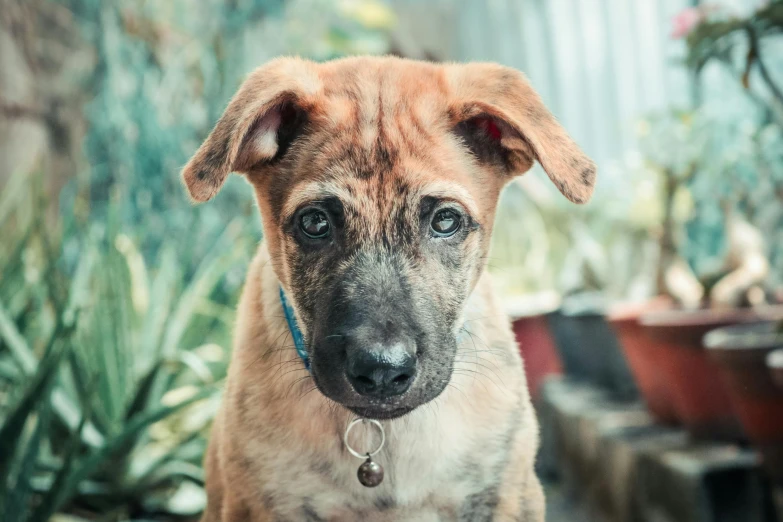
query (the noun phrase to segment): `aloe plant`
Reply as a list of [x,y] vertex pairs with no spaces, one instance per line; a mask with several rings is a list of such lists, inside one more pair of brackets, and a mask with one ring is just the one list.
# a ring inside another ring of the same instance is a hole
[[178,264],[173,248],[163,248],[154,263],[147,263],[130,234],[119,234],[110,220],[106,225],[68,223],[60,230],[45,223],[41,193],[29,182],[12,182],[0,200],[2,242],[0,246],[0,448],[0,521],[43,522],[59,511],[87,518],[116,519],[196,514],[203,502],[201,459],[205,446],[205,433],[219,397],[219,384],[225,372],[225,354],[216,356],[215,340],[225,345],[233,318],[215,297],[226,272],[245,261],[252,250],[251,236],[237,223],[232,223],[220,234],[209,254],[196,265],[192,279]]

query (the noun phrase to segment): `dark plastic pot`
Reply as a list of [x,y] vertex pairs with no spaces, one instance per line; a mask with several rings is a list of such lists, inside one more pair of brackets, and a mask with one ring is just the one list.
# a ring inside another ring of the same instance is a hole
[[671,298],[659,297],[639,303],[624,303],[613,306],[608,317],[608,321],[616,334],[647,408],[657,421],[664,424],[678,424],[679,420],[675,408],[670,385],[660,377],[664,374],[654,348],[655,341],[649,337],[646,331],[638,322],[641,315],[653,311],[671,309],[673,305]]
[[783,348],[770,353],[767,358],[767,365],[771,374],[772,378],[781,389],[783,389]]
[[590,382],[607,390],[615,399],[625,401],[636,400],[639,396],[633,377],[619,345],[618,341],[606,319],[605,312],[606,308],[604,298],[599,293],[583,293],[565,298],[560,309],[546,316],[566,375],[576,379]]
[[558,355],[547,321],[547,314],[559,307],[559,296],[551,293],[542,293],[506,301],[506,311],[512,321],[512,327],[522,356],[529,390],[538,414],[541,436],[541,442],[536,460],[536,472],[539,476],[555,481],[559,475],[556,445],[556,426],[552,415],[548,408],[540,408],[542,385],[548,376],[562,374],[562,364]]
[[734,412],[741,423],[744,431],[750,441],[762,454],[765,466],[776,483],[783,484],[783,388],[778,386],[767,366],[767,358],[775,349],[783,348],[783,333],[776,332],[773,321],[761,324],[739,325],[714,330],[705,336],[704,343],[711,358],[717,362],[723,380],[726,385]]
[[677,310],[649,313],[640,317],[640,323],[647,334],[655,341],[650,347],[658,360],[661,372],[660,378],[670,387],[675,409],[680,420],[694,438],[702,439],[739,440],[743,438],[739,422],[733,411],[727,387],[720,377],[717,365],[707,354],[701,342],[705,334],[714,329],[735,324],[761,322],[764,318],[758,311],[749,309],[733,310]]
[[[783,390],[783,349],[779,349],[770,353],[767,358],[767,365],[773,380],[780,389]],[[773,487],[773,497],[779,521],[783,521],[783,484],[778,484]]]
[[539,401],[541,383],[549,376],[562,374],[562,364],[557,352],[547,321],[547,314],[557,307],[557,303],[545,296],[531,296],[531,298],[507,304],[507,311],[512,321],[512,326],[523,360],[529,390],[534,401]]

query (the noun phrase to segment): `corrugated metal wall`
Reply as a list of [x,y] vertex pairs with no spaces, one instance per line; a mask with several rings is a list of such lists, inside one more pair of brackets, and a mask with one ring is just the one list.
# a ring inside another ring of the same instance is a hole
[[[616,188],[623,180],[624,162],[635,158],[634,125],[639,117],[673,106],[688,107],[693,91],[689,74],[677,62],[685,53],[684,41],[671,39],[672,16],[691,5],[691,0],[393,0],[392,4],[400,17],[398,39],[402,49],[411,54],[427,52],[445,60],[491,60],[515,67],[526,73],[549,107],[600,168],[599,189]],[[721,3],[742,11],[759,4],[759,0],[736,0]]]

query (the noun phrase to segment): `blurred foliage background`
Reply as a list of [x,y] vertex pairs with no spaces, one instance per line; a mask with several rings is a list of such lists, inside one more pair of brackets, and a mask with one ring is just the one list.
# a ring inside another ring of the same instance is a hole
[[121,2],[117,0],[0,0],[0,303],[0,521],[163,519],[196,517],[204,502],[201,462],[207,430],[216,407],[230,351],[233,311],[248,262],[262,233],[251,196],[242,180],[234,176],[213,203],[195,208],[188,202],[177,172],[209,130],[246,73],[275,55],[298,54],[319,60],[353,54],[393,54],[432,60],[488,59],[525,70],[554,112],[600,165],[600,180],[594,203],[583,208],[568,206],[537,170],[509,186],[502,199],[489,267],[506,295],[598,289],[617,299],[667,292],[666,270],[678,265],[703,286],[728,269],[732,222],[744,222],[759,233],[772,266],[767,283],[773,292],[783,281],[783,55],[780,38],[783,3],[741,1],[722,6],[681,1],[615,2],[512,0],[476,2],[465,0],[233,0]]

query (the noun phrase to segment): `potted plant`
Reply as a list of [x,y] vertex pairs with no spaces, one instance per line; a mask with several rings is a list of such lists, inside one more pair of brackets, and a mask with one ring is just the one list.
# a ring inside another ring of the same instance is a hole
[[[688,190],[696,175],[703,147],[703,135],[696,131],[702,128],[696,113],[674,110],[657,115],[651,115],[638,123],[639,139],[646,161],[636,177],[644,181],[644,191],[636,198],[648,207],[645,223],[646,233],[656,241],[657,257],[646,299],[616,302],[610,309],[609,321],[618,337],[643,398],[653,416],[661,423],[674,424],[681,420],[666,359],[658,348],[662,341],[652,336],[648,326],[641,323],[641,318],[655,312],[677,311],[677,316],[685,310],[697,309],[704,300],[705,289],[681,254],[685,242],[682,236],[687,218],[692,212]],[[651,185],[658,190],[650,190]]]
[[[673,141],[660,149],[667,169],[679,169],[691,203],[691,217],[678,232],[684,232],[688,239],[662,243],[662,259],[668,246],[679,252],[699,276],[701,297],[677,309],[646,314],[641,320],[645,332],[655,340],[661,375],[670,384],[675,406],[685,425],[694,435],[711,437],[736,434],[735,417],[730,401],[731,391],[719,377],[719,369],[703,348],[700,338],[711,329],[738,323],[760,323],[764,318],[763,303],[774,301],[766,289],[775,272],[770,264],[780,256],[766,247],[764,239],[777,233],[779,218],[760,218],[766,209],[779,214],[780,203],[775,198],[782,184],[774,179],[782,158],[779,152],[768,155],[764,143],[770,140],[780,144],[781,91],[770,74],[759,43],[764,36],[778,32],[783,24],[783,2],[773,0],[747,17],[739,17],[712,5],[689,9],[676,18],[676,37],[685,37],[688,50],[686,62],[695,74],[698,109],[682,119],[684,124],[670,133]],[[727,106],[725,92],[711,105],[709,95],[716,90],[715,73],[701,84],[701,77],[708,64],[716,64],[711,73],[733,71],[739,58],[742,71],[735,102]],[[662,265],[663,280],[672,279]],[[738,44],[747,44],[748,52],[744,52]],[[778,248],[775,241],[769,240],[769,246]]]
[[[651,312],[669,310],[679,306],[695,307],[703,297],[703,288],[678,253],[678,246],[681,242],[679,235],[687,208],[683,210],[682,197],[685,188],[694,175],[698,148],[684,149],[676,144],[688,141],[691,133],[690,124],[692,117],[690,113],[674,111],[640,121],[637,127],[641,144],[647,161],[634,173],[646,189],[634,195],[643,208],[647,207],[644,227],[648,235],[654,239],[657,254],[647,298],[614,303],[610,309],[608,319],[619,339],[643,399],[654,418],[665,424],[676,424],[680,421],[669,381],[661,377],[666,374],[660,354],[656,350],[656,342],[640,323],[640,317]],[[651,185],[657,187],[656,191],[649,190]]]
[[[765,469],[777,489],[783,489],[783,389],[775,379],[781,377],[781,365],[775,367],[776,359],[780,360],[780,350],[783,346],[783,306],[766,310],[771,320],[757,324],[737,325],[714,330],[705,336],[704,343],[711,357],[718,365],[722,377],[726,385],[734,412],[750,442],[759,450]],[[768,367],[768,360],[773,366]]]
[[608,301],[605,289],[608,276],[605,269],[606,260],[600,245],[576,225],[572,232],[572,248],[563,271],[561,284],[564,289],[564,296],[560,307],[548,315],[548,322],[564,367],[566,375],[595,384],[607,390],[615,400],[630,401],[638,399],[638,390],[616,336],[607,321]]
[[[761,319],[751,306],[766,302],[769,297],[765,287],[770,271],[763,234],[740,213],[733,210],[737,205],[727,198],[721,204],[723,223],[716,235],[723,248],[711,245],[706,249],[721,252],[720,263],[684,237],[686,224],[675,218],[676,199],[680,190],[697,199],[702,188],[700,176],[706,176],[712,167],[703,160],[708,141],[704,133],[713,134],[708,118],[699,113],[675,113],[668,123],[657,130],[691,145],[681,155],[674,144],[665,145],[657,144],[664,187],[662,229],[660,236],[660,258],[656,280],[658,294],[671,297],[672,306],[667,310],[648,311],[637,316],[640,325],[636,334],[627,331],[624,347],[639,382],[646,382],[642,388],[648,404],[672,404],[674,415],[657,414],[658,419],[677,418],[697,437],[737,438],[741,433],[730,405],[728,392],[717,374],[717,368],[704,352],[701,339],[711,329],[738,323],[757,322]],[[691,223],[698,222],[704,209],[694,206],[689,211]],[[689,267],[694,263],[701,273],[698,279]],[[627,328],[633,328],[633,320],[626,317]],[[667,385],[655,387],[654,383],[663,381]],[[641,357],[633,351],[645,351]]]
[[716,276],[711,274],[703,278],[704,296],[699,307],[694,309],[676,309],[647,313],[640,320],[645,331],[657,344],[652,350],[669,385],[675,408],[680,419],[695,437],[737,439],[741,434],[730,399],[731,393],[725,383],[719,379],[718,368],[702,347],[702,339],[710,330],[731,325],[758,323],[781,308],[762,306],[768,297],[763,285],[768,273],[769,266],[764,253],[764,243],[759,232],[740,216],[729,213],[726,220],[725,230],[728,246],[724,264]]

